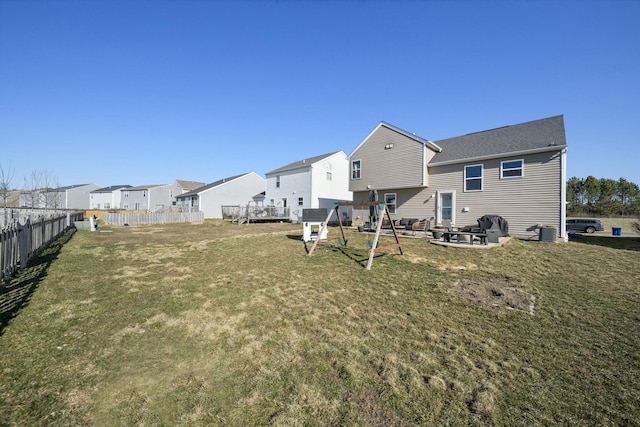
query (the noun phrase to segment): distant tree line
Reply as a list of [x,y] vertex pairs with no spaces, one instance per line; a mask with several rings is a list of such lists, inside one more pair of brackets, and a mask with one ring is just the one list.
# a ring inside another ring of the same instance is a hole
[[567,216],[585,215],[606,217],[611,216],[640,216],[640,189],[638,185],[623,178],[616,180],[603,178],[599,179],[589,175],[585,180],[575,177],[570,178],[567,182]]

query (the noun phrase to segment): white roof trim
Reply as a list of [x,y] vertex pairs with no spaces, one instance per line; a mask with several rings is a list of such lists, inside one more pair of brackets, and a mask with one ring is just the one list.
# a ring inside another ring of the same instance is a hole
[[[310,169],[316,166],[322,162],[332,158],[338,155],[343,155],[346,159],[346,154],[342,149],[333,153],[330,153],[314,162],[310,163],[306,163],[307,159],[303,159],[292,163],[300,163],[299,166],[292,167],[283,172],[300,171],[302,169]],[[266,178],[267,177],[282,174],[283,171],[278,171],[287,165],[264,174]]]
[[566,149],[568,145],[555,145],[552,146],[535,149],[517,151],[513,152],[508,152],[489,155],[465,158],[439,162],[430,162],[427,166],[442,166],[454,164],[465,163],[501,158],[514,157],[523,155],[540,153],[544,152],[561,151]]
[[376,126],[348,156],[350,158],[379,128],[383,126],[395,132],[397,132],[419,143],[424,145],[437,152],[442,152],[442,148],[440,147],[432,141],[419,137],[383,121]]

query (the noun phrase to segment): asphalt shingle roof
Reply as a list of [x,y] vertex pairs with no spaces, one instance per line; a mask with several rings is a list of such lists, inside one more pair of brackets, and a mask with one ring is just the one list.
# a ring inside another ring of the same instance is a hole
[[167,184],[153,184],[151,185],[141,185],[133,187],[128,187],[127,190],[132,191],[147,190],[153,188],[163,186]]
[[116,190],[125,188],[129,188],[132,186],[128,185],[112,185],[114,186],[104,187],[93,191],[90,193],[110,193]]
[[317,162],[323,159],[332,156],[340,151],[335,151],[337,152],[333,152],[321,155],[308,158],[294,162],[279,168],[266,173],[265,175],[269,175],[299,169],[304,167],[308,167]]
[[204,191],[218,186],[224,183],[231,181],[248,174],[249,173],[237,175],[230,177],[224,178],[214,182],[198,188],[189,192],[178,195],[176,198],[181,198],[194,196]]
[[551,147],[556,147],[560,148],[566,146],[563,116],[559,115],[552,117],[460,136],[437,141],[434,142],[442,148],[442,152],[436,154],[429,164],[434,165],[445,162],[463,161],[469,159],[529,151]]
[[201,187],[206,185],[206,183],[200,182],[181,180],[176,180],[176,181],[182,188],[191,191],[189,190],[194,190]]

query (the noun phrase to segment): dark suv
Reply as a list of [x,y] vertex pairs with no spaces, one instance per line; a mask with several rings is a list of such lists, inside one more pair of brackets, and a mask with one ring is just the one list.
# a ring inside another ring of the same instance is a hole
[[567,231],[580,232],[593,233],[596,231],[603,231],[604,228],[600,220],[596,219],[567,219],[566,223]]

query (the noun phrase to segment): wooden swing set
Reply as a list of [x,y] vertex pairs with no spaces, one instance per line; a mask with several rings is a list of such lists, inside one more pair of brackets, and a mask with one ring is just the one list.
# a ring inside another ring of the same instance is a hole
[[[390,249],[398,248],[401,256],[404,253],[398,237],[394,224],[386,207],[385,203],[381,203],[376,201],[369,201],[367,202],[337,202],[335,208],[330,211],[318,235],[322,235],[327,227],[331,217],[335,214],[337,218],[340,230],[341,236],[338,240],[341,245],[347,246],[348,240],[345,234],[345,229],[342,223],[339,213],[339,208],[343,206],[358,207],[377,207],[380,212],[380,218],[377,222],[376,226],[376,230],[373,242],[370,242],[370,250],[369,257],[366,269],[370,271],[375,253]],[[386,246],[378,247],[378,243],[383,221],[382,219],[385,214],[390,224],[396,243]],[[317,238],[308,253],[310,257],[321,239]],[[325,241],[329,239],[322,239]]]

